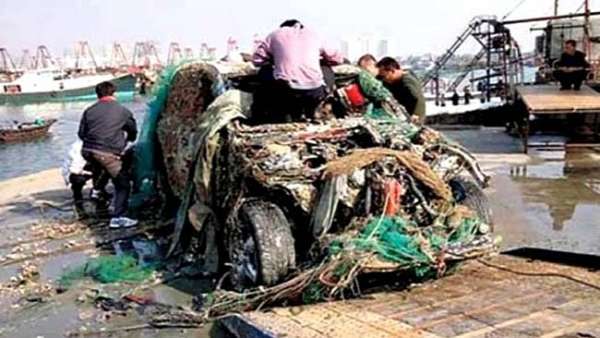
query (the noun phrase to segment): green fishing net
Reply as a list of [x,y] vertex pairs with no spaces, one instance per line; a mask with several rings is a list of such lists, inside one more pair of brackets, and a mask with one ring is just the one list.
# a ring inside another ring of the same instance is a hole
[[167,101],[170,85],[176,73],[179,66],[171,65],[164,69],[153,91],[154,98],[148,105],[148,110],[145,116],[135,148],[133,168],[134,172],[133,178],[135,195],[134,193],[130,200],[131,207],[134,208],[141,206],[145,201],[155,193],[156,184],[156,179],[158,175],[158,171],[156,155],[158,145],[156,132],[158,121]]
[[132,282],[142,282],[151,276],[154,270],[152,266],[144,266],[139,265],[137,260],[133,257],[128,255],[120,256],[103,256],[89,259],[84,265],[67,270],[59,280],[59,285],[64,288],[68,288],[75,282],[86,278],[90,278],[101,283]]
[[377,80],[374,76],[369,73],[365,71],[361,71],[358,75],[358,82],[361,89],[365,96],[370,100],[374,102],[380,102],[385,101],[391,97],[392,97],[392,93],[386,88],[381,81]]
[[417,277],[426,277],[436,270],[437,259],[442,251],[449,245],[467,244],[473,241],[478,232],[480,222],[475,219],[464,219],[462,223],[453,229],[443,225],[424,227],[420,227],[400,217],[384,217],[371,220],[356,238],[343,239],[333,242],[329,249],[331,256],[346,252],[372,252],[377,254],[380,259],[398,264],[406,270],[412,270]]

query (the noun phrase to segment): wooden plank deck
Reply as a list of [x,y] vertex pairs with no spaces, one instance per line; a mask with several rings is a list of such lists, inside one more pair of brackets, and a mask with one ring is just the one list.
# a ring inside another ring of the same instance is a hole
[[557,114],[580,113],[600,113],[600,93],[585,85],[578,91],[570,90],[560,91],[558,85],[526,85],[524,86],[518,86],[516,90],[532,114]]
[[221,322],[237,337],[428,337],[434,338],[445,337],[600,337],[600,289],[590,285],[600,285],[600,273],[562,265],[501,255],[481,262],[475,261],[468,262],[456,274],[404,291],[380,293],[366,296],[362,299],[343,301],[300,307],[277,308],[267,312],[254,312],[228,317]]

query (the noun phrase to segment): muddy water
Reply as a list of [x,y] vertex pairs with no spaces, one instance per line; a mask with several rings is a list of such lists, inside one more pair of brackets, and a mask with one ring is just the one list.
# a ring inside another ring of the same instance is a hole
[[[506,249],[528,247],[600,255],[600,149],[581,148],[531,149],[528,156],[520,154],[520,146],[517,140],[505,134],[500,129],[482,129],[474,131],[461,131],[449,132],[453,138],[460,141],[477,153],[484,154],[483,166],[493,175],[492,185],[489,190],[496,226],[496,232],[504,238],[503,244]],[[569,142],[568,140],[546,137],[537,141]]]
[[[63,337],[69,332],[88,333],[84,336],[115,337],[213,337],[225,337],[225,333],[216,326],[210,325],[196,329],[153,329],[149,328],[129,330],[125,329],[145,324],[148,318],[145,307],[140,307],[122,314],[117,311],[100,309],[97,302],[99,296],[108,297],[118,301],[122,295],[133,294],[158,303],[178,306],[191,307],[193,296],[209,290],[212,281],[196,278],[183,277],[172,280],[165,284],[152,285],[140,288],[138,283],[101,284],[88,279],[78,280],[65,292],[35,300],[36,293],[26,289],[24,294],[0,297],[0,337]],[[114,247],[101,250],[93,248],[87,250],[58,254],[45,258],[29,260],[39,266],[39,279],[45,282],[57,281],[68,269],[82,265],[89,259],[98,255],[129,255],[135,257],[142,265],[153,264],[158,261],[164,261],[164,248],[158,246],[154,240],[149,240],[142,236],[114,242]],[[0,267],[2,274],[0,282],[4,283],[19,270],[19,264]],[[112,333],[101,334],[104,330]],[[95,335],[90,332],[100,332]]]

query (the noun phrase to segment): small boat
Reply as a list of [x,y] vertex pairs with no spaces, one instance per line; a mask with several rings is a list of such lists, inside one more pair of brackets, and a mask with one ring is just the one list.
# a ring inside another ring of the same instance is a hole
[[96,100],[95,86],[100,82],[109,81],[113,82],[117,87],[117,94],[128,94],[133,95],[137,79],[132,74],[126,73],[97,73],[93,74],[73,73],[54,68],[48,68],[44,69],[27,71],[18,77],[8,82],[0,82],[0,104],[13,104],[17,105],[22,104],[48,102],[59,102],[77,100]]
[[47,135],[50,127],[58,120],[54,119],[49,119],[39,122],[26,122],[18,124],[9,128],[0,128],[0,143],[8,143],[15,142],[28,141],[38,139],[43,137]]

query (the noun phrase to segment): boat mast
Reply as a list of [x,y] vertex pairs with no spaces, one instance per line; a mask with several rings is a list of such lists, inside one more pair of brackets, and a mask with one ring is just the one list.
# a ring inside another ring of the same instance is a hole
[[591,29],[590,20],[590,15],[589,0],[584,0],[584,39],[585,43],[586,53],[587,54],[589,59],[592,60],[593,58],[592,51],[592,47],[590,33],[590,27]]

